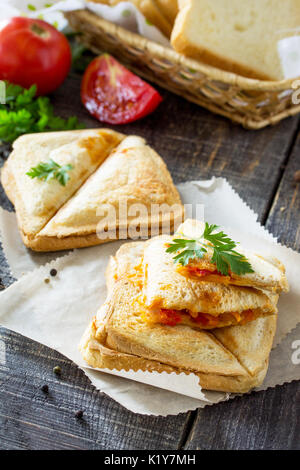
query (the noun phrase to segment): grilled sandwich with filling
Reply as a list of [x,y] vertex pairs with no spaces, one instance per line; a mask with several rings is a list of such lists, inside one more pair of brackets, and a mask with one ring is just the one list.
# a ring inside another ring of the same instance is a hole
[[177,270],[177,266],[173,263],[172,255],[166,252],[166,248],[172,237],[163,235],[144,242],[125,243],[110,260],[107,270],[107,283],[109,292],[113,287],[115,282],[121,279],[129,279],[140,288],[140,294],[138,300],[141,318],[150,325],[157,323],[171,325],[183,324],[198,329],[211,329],[234,325],[242,325],[252,321],[259,317],[277,314],[278,294],[267,290],[263,291],[255,288],[201,281],[183,276]]
[[[205,389],[229,392],[244,393],[261,384],[267,372],[269,357],[276,328],[278,291],[289,288],[281,266],[281,279],[276,285],[269,269],[271,282],[267,283],[262,271],[256,273],[256,281],[264,284],[264,290],[252,287],[220,282],[207,282],[200,278],[193,278],[179,273],[172,254],[166,251],[175,237],[162,235],[145,242],[125,243],[110,260],[106,272],[108,298],[99,310],[85,332],[79,346],[84,359],[94,368],[109,369],[194,374],[198,376],[200,385]],[[275,270],[280,262],[271,263]],[[189,220],[184,226],[185,232],[190,222]]]
[[[238,252],[244,255],[252,266],[253,272],[244,274],[236,274],[229,269],[228,275],[223,275],[217,271],[216,265],[211,262],[213,252],[213,248],[208,248],[202,259],[197,258],[190,260],[188,264],[184,266],[177,264],[177,271],[188,278],[206,282],[221,283],[227,285],[232,285],[253,287],[279,293],[288,291],[288,285],[285,273],[285,268],[279,260],[273,257],[257,254],[243,248],[239,244]],[[205,241],[201,236],[204,232],[205,224],[197,220],[188,219],[179,226],[176,233],[172,239],[176,238],[197,239]]]
[[241,326],[235,326],[208,331],[200,330],[181,324],[174,326],[146,323],[141,317],[141,311],[139,302],[140,290],[139,286],[131,280],[123,278],[114,283],[107,300],[100,309],[82,337],[79,348],[85,361],[93,368],[108,369],[174,373],[196,374],[203,389],[243,393],[261,384],[267,371],[269,354],[271,349],[276,326],[277,315],[267,316]]
[[[52,251],[96,245],[120,238],[130,238],[129,228],[133,230],[133,237],[139,231],[148,236],[153,227],[157,227],[157,233],[161,233],[162,227],[169,223],[171,230],[181,222],[183,217],[183,207],[177,190],[165,164],[159,155],[142,138],[135,136],[126,136],[107,129],[88,130],[28,135],[15,140],[13,151],[3,168],[1,175],[1,181],[6,192],[15,207],[20,232],[25,245],[36,251]],[[46,180],[29,177],[27,173],[32,167],[50,160],[62,166],[71,164],[72,168],[69,172],[69,179],[64,186],[56,179]],[[153,206],[159,210],[152,210]]]

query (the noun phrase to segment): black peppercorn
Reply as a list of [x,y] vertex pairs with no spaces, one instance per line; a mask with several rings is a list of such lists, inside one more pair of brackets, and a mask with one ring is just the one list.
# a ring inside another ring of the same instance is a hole
[[50,274],[53,278],[54,277],[57,275],[57,270],[53,268],[52,270],[51,268]]
[[46,384],[42,386],[41,389],[43,392],[47,394],[49,390],[48,384],[47,386]]
[[83,416],[83,412],[84,411],[80,410],[75,413],[75,416],[77,419],[81,419]]

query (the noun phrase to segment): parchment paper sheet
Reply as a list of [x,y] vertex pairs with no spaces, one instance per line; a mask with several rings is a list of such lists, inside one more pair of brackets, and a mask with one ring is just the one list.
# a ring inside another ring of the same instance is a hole
[[[34,254],[25,249],[20,240],[16,225],[15,214],[0,210],[0,229],[4,251],[13,274],[20,279],[0,295],[0,324],[57,350],[79,365],[97,388],[104,392],[132,411],[145,414],[165,415],[178,413],[215,403],[229,398],[228,394],[204,391],[198,386],[196,376],[175,375],[138,372],[115,372],[119,376],[109,375],[86,367],[77,349],[78,342],[89,321],[106,297],[104,274],[109,256],[114,253],[123,242],[110,243],[97,247],[77,250],[52,261],[47,266],[40,266],[52,258],[56,258],[58,254]],[[278,328],[274,345],[280,344],[271,352],[270,367],[266,379],[260,390],[300,378],[300,370],[297,352],[297,342],[300,337],[300,325],[295,329],[300,319],[300,255],[290,249],[274,243],[274,239],[256,220],[256,215],[239,197],[225,179],[220,178],[208,181],[184,183],[178,186],[184,204],[204,204],[205,220],[219,224],[244,246],[263,252],[269,252],[278,257],[286,266],[291,292],[280,297]],[[48,273],[53,266],[58,270],[58,275],[53,278]],[[51,283],[45,284],[44,278],[49,278]],[[167,389],[156,388],[148,384]],[[143,384],[132,380],[145,382]],[[293,329],[292,333],[286,336]]]

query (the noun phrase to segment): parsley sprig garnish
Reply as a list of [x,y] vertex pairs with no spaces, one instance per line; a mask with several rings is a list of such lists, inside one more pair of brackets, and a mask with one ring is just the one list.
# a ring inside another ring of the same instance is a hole
[[6,82],[6,104],[0,104],[0,140],[7,142],[12,142],[18,137],[23,134],[32,133],[81,129],[85,127],[84,125],[79,123],[77,117],[73,116],[66,119],[56,116],[49,98],[45,96],[36,97],[37,88],[34,84],[30,89],[25,89],[17,85]]
[[196,239],[176,238],[168,247],[166,251],[169,253],[178,253],[173,258],[174,262],[185,266],[192,260],[197,258],[201,260],[209,250],[214,250],[209,262],[216,265],[217,271],[224,275],[228,275],[229,270],[233,273],[240,275],[254,272],[251,265],[245,256],[235,251],[237,243],[232,240],[223,231],[215,232],[219,228],[217,225],[205,223],[205,228],[201,237]]
[[47,181],[54,179],[56,179],[61,185],[65,186],[70,178],[69,171],[73,169],[73,167],[70,163],[62,166],[57,163],[51,159],[47,162],[43,162],[39,163],[36,167],[33,167],[25,174],[32,178],[37,178],[42,180]]

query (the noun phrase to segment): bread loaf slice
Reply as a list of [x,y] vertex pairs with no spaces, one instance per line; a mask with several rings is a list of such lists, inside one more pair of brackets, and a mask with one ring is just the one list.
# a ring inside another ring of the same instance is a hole
[[164,15],[169,21],[172,25],[174,24],[178,11],[178,0],[155,0],[156,3]]
[[300,16],[300,7],[299,0],[249,0],[242,2],[238,0],[179,0],[179,11],[171,37],[171,43],[176,51],[213,66],[252,78],[276,80],[285,79],[281,60],[278,51],[278,40],[299,34]]

